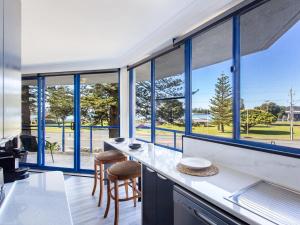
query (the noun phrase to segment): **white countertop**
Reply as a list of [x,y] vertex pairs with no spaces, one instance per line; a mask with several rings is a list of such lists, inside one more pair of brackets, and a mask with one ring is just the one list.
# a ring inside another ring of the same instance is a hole
[[9,184],[6,190],[6,197],[0,208],[0,224],[3,225],[73,225],[71,214],[65,190],[64,178],[62,172],[46,172],[44,173],[30,174],[29,178]]
[[156,145],[154,151],[149,152],[148,149],[147,143],[141,142],[142,146],[139,150],[131,150],[128,146],[128,140],[122,143],[116,143],[111,139],[105,142],[125,153],[166,177],[197,195],[210,202],[246,222],[250,224],[256,224],[273,225],[275,224],[223,198],[229,196],[234,192],[253,184],[259,181],[259,179],[250,175],[233,170],[229,168],[218,165],[215,165],[219,168],[219,172],[217,175],[209,177],[197,177],[184,174],[177,171],[176,166],[182,157],[182,153],[170,150]]

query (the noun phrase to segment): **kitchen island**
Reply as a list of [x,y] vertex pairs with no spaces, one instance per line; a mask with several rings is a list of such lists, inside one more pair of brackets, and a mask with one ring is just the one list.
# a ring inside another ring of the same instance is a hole
[[[161,207],[162,204],[153,204],[152,207],[148,205],[148,201],[152,201],[154,198],[158,198],[157,202],[167,204],[166,208],[172,207],[173,195],[173,191],[172,187],[177,185],[215,206],[247,224],[261,224],[268,225],[275,224],[266,219],[225,199],[234,192],[254,184],[260,180],[259,178],[219,165],[217,165],[219,172],[217,175],[208,177],[197,177],[184,174],[177,171],[176,166],[182,157],[182,153],[165,148],[157,146],[152,151],[148,151],[147,143],[136,141],[141,143],[141,148],[137,150],[131,150],[128,146],[130,140],[128,139],[121,143],[116,143],[113,139],[109,139],[105,144],[130,156],[134,159],[142,163],[143,167],[142,188],[143,194],[143,220],[145,217],[150,218],[154,216],[153,210],[156,210],[158,214],[162,213],[164,218],[172,217],[172,210],[169,211],[170,215],[168,215],[162,210],[157,210],[157,207]],[[154,187],[153,183],[160,183],[165,186]],[[160,193],[159,196],[152,196],[156,189]],[[150,223],[143,221],[142,224],[152,224],[156,222]],[[158,180],[151,175],[151,173],[157,176]],[[146,215],[151,211],[153,215]]]
[[73,225],[73,224],[65,188],[63,173],[55,171],[56,172],[50,172],[31,174],[29,178],[11,183],[6,185],[6,196],[0,208],[0,224],[3,225],[45,225]]

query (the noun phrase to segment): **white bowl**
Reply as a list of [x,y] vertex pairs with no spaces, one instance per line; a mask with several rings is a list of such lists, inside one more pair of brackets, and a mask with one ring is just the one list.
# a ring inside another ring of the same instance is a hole
[[181,159],[180,164],[188,168],[195,169],[202,169],[210,167],[212,165],[211,161],[208,160],[203,158],[195,157],[186,157]]

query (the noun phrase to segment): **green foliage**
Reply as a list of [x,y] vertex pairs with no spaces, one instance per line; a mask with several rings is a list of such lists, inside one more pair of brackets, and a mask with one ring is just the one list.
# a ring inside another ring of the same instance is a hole
[[184,114],[183,103],[178,100],[168,100],[159,104],[158,103],[158,108],[156,114],[158,119],[159,117],[160,121],[161,122],[166,122],[172,124],[179,121],[183,116]]
[[59,146],[57,142],[50,142],[46,140],[46,146],[45,146],[47,150],[54,151],[58,151],[59,150]]
[[270,125],[274,120],[275,119],[276,121],[276,117],[272,114],[268,112],[261,110],[253,109],[249,109],[251,110],[242,110],[241,113],[241,126],[245,132],[251,128],[259,124],[268,125]]
[[[23,84],[22,87],[22,94],[21,98],[22,104],[22,126],[28,128],[36,121],[32,121],[31,115],[35,115],[33,114],[37,113],[37,87],[33,85],[27,85]],[[31,129],[23,129],[21,133],[31,135]]]
[[222,74],[218,77],[217,82],[215,86],[215,96],[211,99],[210,100],[210,109],[212,121],[212,124],[217,125],[219,131],[220,130],[223,134],[224,130],[224,126],[226,125],[230,125],[232,122],[232,92],[230,83],[228,75]]
[[114,125],[118,124],[118,86],[116,83],[110,84],[103,83],[105,84],[82,85],[81,90],[81,115],[84,123],[89,123],[93,125],[99,124],[104,125],[104,122],[108,122],[108,125]]
[[[182,118],[184,114],[183,105],[179,100],[167,100],[168,98],[173,97],[183,97],[183,84],[184,84],[181,74],[176,76],[172,76],[156,80],[155,85],[157,110],[156,114],[159,121],[164,122],[170,123],[177,122]],[[151,85],[150,81],[141,81],[136,83],[136,114],[139,120],[149,121],[151,118]]]
[[283,118],[281,117],[287,113],[285,113],[286,107],[284,106],[280,106],[273,102],[266,102],[261,105],[262,106],[255,107],[255,109],[262,110],[270,113],[274,115],[274,121],[272,122],[274,122],[279,118]]
[[141,81],[136,83],[136,114],[140,120],[148,121],[151,120],[151,82],[149,81]]
[[60,122],[64,123],[66,117],[73,114],[73,92],[70,88],[69,86],[60,86],[56,85],[58,86],[52,86],[47,88],[46,91],[47,101],[49,104],[49,114],[57,120],[55,121],[59,124]]

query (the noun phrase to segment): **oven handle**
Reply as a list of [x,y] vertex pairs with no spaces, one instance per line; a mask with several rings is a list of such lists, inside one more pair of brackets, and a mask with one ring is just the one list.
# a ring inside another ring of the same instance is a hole
[[207,216],[204,214],[200,212],[195,209],[194,210],[194,214],[201,220],[206,223],[210,225],[217,225],[217,223],[213,221]]

